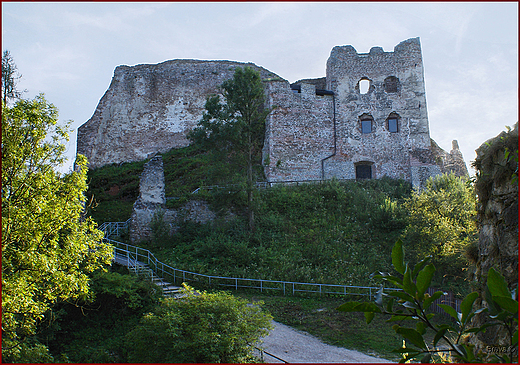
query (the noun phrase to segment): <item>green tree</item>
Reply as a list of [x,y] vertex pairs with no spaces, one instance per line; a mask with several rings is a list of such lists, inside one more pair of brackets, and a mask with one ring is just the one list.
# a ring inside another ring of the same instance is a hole
[[128,361],[133,362],[158,362],[191,363],[195,362],[216,363],[240,363],[253,361],[252,350],[262,336],[267,335],[271,326],[270,322],[271,316],[265,313],[257,306],[252,306],[244,299],[237,298],[225,292],[211,293],[195,293],[192,288],[185,286],[183,292],[185,297],[180,299],[166,298],[155,311],[144,316],[139,326],[129,333],[127,337],[129,350]]
[[412,258],[416,263],[421,257],[432,256],[432,263],[443,268],[444,277],[453,279],[462,276],[462,270],[467,264],[464,255],[465,249],[477,240],[477,230],[475,222],[476,212],[476,200],[474,189],[469,180],[450,174],[442,174],[429,179],[424,190],[414,192],[411,197],[407,199],[404,205],[408,212],[409,221],[402,240],[410,243],[410,249]]
[[85,157],[79,155],[76,162],[76,170],[63,175],[56,170],[64,161],[65,146],[60,141],[68,139],[67,126],[61,128],[57,123],[58,115],[55,107],[46,101],[42,94],[32,100],[20,100],[10,108],[2,103],[2,354],[5,361],[25,360],[19,357],[27,352],[27,340],[36,333],[38,323],[43,319],[44,315],[58,301],[72,300],[87,295],[89,286],[87,274],[111,262],[112,251],[109,245],[100,242],[103,233],[95,228],[94,222],[89,219],[82,219],[85,201],[87,162]]
[[5,50],[2,57],[2,100],[6,105],[10,100],[14,100],[20,98],[23,92],[17,89],[17,83],[19,79],[21,79],[22,75],[18,73],[17,67],[9,51]]
[[222,85],[223,102],[218,94],[207,99],[203,118],[188,136],[192,142],[216,153],[220,162],[219,168],[224,164],[230,164],[236,166],[238,171],[245,171],[245,183],[247,195],[248,218],[250,230],[254,228],[253,191],[255,187],[254,180],[254,167],[261,165],[261,153],[265,130],[265,121],[268,111],[264,110],[265,93],[259,72],[249,67],[242,68],[238,67],[235,71],[233,78],[225,81]]

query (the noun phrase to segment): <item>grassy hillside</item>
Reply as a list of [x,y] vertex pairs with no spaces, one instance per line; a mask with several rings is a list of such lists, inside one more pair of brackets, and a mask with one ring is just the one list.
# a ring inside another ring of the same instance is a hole
[[[391,248],[404,228],[404,212],[399,205],[411,192],[410,184],[402,180],[382,179],[376,180],[342,182],[333,180],[321,183],[292,186],[277,186],[256,191],[256,222],[254,232],[249,232],[244,218],[245,194],[214,190],[203,194],[215,211],[232,212],[234,219],[220,217],[214,222],[203,225],[187,221],[180,221],[178,231],[173,235],[159,241],[139,244],[151,248],[158,258],[179,268],[210,274],[281,280],[351,284],[367,284],[369,273],[390,268],[388,259]],[[89,193],[98,204],[89,211],[98,223],[105,221],[123,221],[130,217],[133,202],[138,197],[138,179],[144,162],[140,162],[106,167],[91,171]],[[191,192],[200,186],[223,182],[221,177],[210,179],[208,156],[189,147],[171,151],[163,156],[165,171],[167,196],[175,196],[181,199],[168,201],[178,205],[192,197]]]

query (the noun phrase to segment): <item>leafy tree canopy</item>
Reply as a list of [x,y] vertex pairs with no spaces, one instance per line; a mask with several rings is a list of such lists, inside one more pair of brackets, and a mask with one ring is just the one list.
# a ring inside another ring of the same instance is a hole
[[211,96],[207,100],[203,117],[196,128],[187,136],[194,143],[213,152],[216,157],[215,162],[215,173],[228,177],[232,174],[239,177],[239,181],[246,181],[247,201],[250,228],[253,228],[253,210],[254,166],[261,166],[261,153],[265,130],[265,121],[268,111],[264,110],[265,93],[259,72],[249,67],[242,68],[236,68],[233,78],[225,81],[222,85],[223,102],[219,95]]
[[103,233],[95,228],[95,224],[89,219],[81,219],[85,201],[87,162],[85,156],[77,156],[76,171],[61,175],[57,170],[64,160],[65,147],[60,141],[68,139],[67,127],[57,126],[58,110],[40,94],[33,100],[19,100],[11,108],[2,103],[2,353],[5,360],[15,360],[27,352],[27,345],[23,342],[36,332],[38,323],[57,301],[73,300],[88,294],[88,274],[110,262],[112,255],[111,248],[106,244],[100,243]]
[[445,267],[444,274],[453,277],[460,276],[466,263],[463,255],[465,248],[476,240],[477,230],[475,222],[476,210],[476,198],[473,187],[468,180],[458,177],[451,173],[436,176],[428,180],[424,190],[416,192],[404,203],[409,215],[409,223],[404,234],[404,240],[410,243],[410,248],[415,257],[423,257],[431,255],[433,263],[440,267]]
[[2,56],[2,98],[3,102],[7,104],[9,101],[20,98],[23,92],[17,89],[17,83],[19,79],[21,79],[22,75],[18,73],[16,65],[9,51],[5,50]]

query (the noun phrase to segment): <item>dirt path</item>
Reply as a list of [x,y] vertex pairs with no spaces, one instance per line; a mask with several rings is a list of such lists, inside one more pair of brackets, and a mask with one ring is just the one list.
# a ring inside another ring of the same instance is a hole
[[[290,327],[273,321],[275,327],[268,336],[263,339],[263,347],[265,351],[289,363],[368,363],[391,362],[385,359],[366,355],[360,352],[330,345],[325,344],[315,337],[304,332],[298,331]],[[263,361],[267,363],[283,363],[283,362],[265,353]]]

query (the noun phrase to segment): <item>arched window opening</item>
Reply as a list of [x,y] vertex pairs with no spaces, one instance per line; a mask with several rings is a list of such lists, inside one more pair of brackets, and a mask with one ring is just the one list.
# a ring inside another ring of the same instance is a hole
[[398,133],[399,131],[399,117],[397,114],[393,113],[387,118],[386,123],[387,130],[391,133]]
[[372,116],[368,114],[363,114],[360,118],[360,126],[362,134],[368,134],[373,132],[374,130],[374,121]]
[[359,90],[360,94],[364,94],[368,93],[369,90],[371,85],[370,80],[366,79],[361,79],[358,83]]

